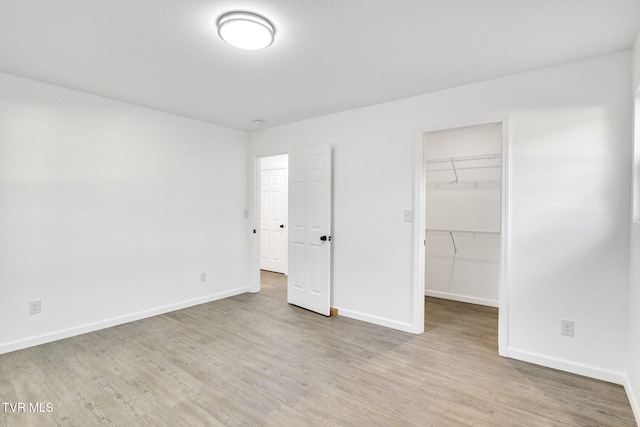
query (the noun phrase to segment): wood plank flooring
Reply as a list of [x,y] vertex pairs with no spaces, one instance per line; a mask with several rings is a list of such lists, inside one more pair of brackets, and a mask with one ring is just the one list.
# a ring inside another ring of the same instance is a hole
[[[0,426],[227,426],[231,425],[274,426],[636,426],[623,387],[504,358],[497,355],[497,309],[428,298],[425,334],[418,336],[341,317],[326,318],[287,304],[285,276],[263,272],[262,293],[243,295],[0,356],[0,402],[26,403],[27,412],[12,412],[0,406]],[[43,412],[29,412],[28,404],[41,402]]]

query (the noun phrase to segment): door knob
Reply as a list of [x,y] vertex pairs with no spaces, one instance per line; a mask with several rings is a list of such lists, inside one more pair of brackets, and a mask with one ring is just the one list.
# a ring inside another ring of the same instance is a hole
[[282,224],[278,227],[283,228],[284,228],[284,225]]
[[328,236],[324,235],[320,237],[320,240],[323,241],[331,241],[331,236]]

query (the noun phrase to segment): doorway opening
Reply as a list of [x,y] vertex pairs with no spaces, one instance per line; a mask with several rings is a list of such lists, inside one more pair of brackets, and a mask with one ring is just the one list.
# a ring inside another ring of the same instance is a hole
[[260,270],[284,275],[288,274],[288,174],[288,154],[260,158],[259,199],[258,207],[259,211],[259,236],[260,244],[259,248]]
[[425,310],[429,313],[429,304],[445,304],[456,309],[495,313],[498,325],[493,327],[493,333],[497,333],[498,349],[501,355],[506,356],[508,307],[506,272],[507,190],[507,126],[506,119],[424,130],[417,135],[416,168],[416,274],[415,333],[424,332]]
[[425,145],[425,214],[426,234],[425,257],[425,295],[440,298],[494,307],[498,307],[501,216],[501,124],[489,125],[427,133],[424,137]]
[[[282,266],[285,259],[287,264],[281,271],[287,276],[287,303],[327,316],[331,314],[332,204],[332,149],[329,144],[315,146],[293,149],[280,159],[270,159],[267,155],[255,157],[255,166],[253,180],[253,197],[254,226],[253,231],[251,292],[260,292],[261,271],[276,270],[272,261],[277,260],[276,264]],[[287,165],[285,173],[288,179],[281,178],[281,174],[271,171],[282,168],[283,163]],[[282,203],[281,208],[269,210],[269,205],[276,199]],[[276,181],[286,182],[286,191],[274,184],[274,176]],[[264,259],[266,263],[261,270],[261,264]],[[278,162],[277,167],[269,163]],[[285,193],[287,201],[282,200]],[[282,244],[277,249],[273,246]],[[270,238],[275,233],[275,239]]]

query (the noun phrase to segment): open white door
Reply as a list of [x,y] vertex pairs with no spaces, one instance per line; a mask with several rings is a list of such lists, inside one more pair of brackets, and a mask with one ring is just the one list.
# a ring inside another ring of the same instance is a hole
[[306,309],[328,316],[330,312],[331,228],[331,186],[331,148],[328,144],[293,151],[289,156],[289,257],[288,302]]
[[281,167],[276,169],[261,170],[260,215],[260,269],[287,274],[286,235],[286,221],[285,217],[287,208],[286,169]]

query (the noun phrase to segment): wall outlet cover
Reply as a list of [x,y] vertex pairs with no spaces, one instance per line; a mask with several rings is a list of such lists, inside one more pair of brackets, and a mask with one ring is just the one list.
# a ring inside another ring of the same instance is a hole
[[29,314],[33,315],[41,313],[41,300],[35,300],[29,302]]
[[567,336],[573,337],[574,335],[574,331],[575,323],[574,321],[566,320],[562,320],[561,323],[561,334]]

